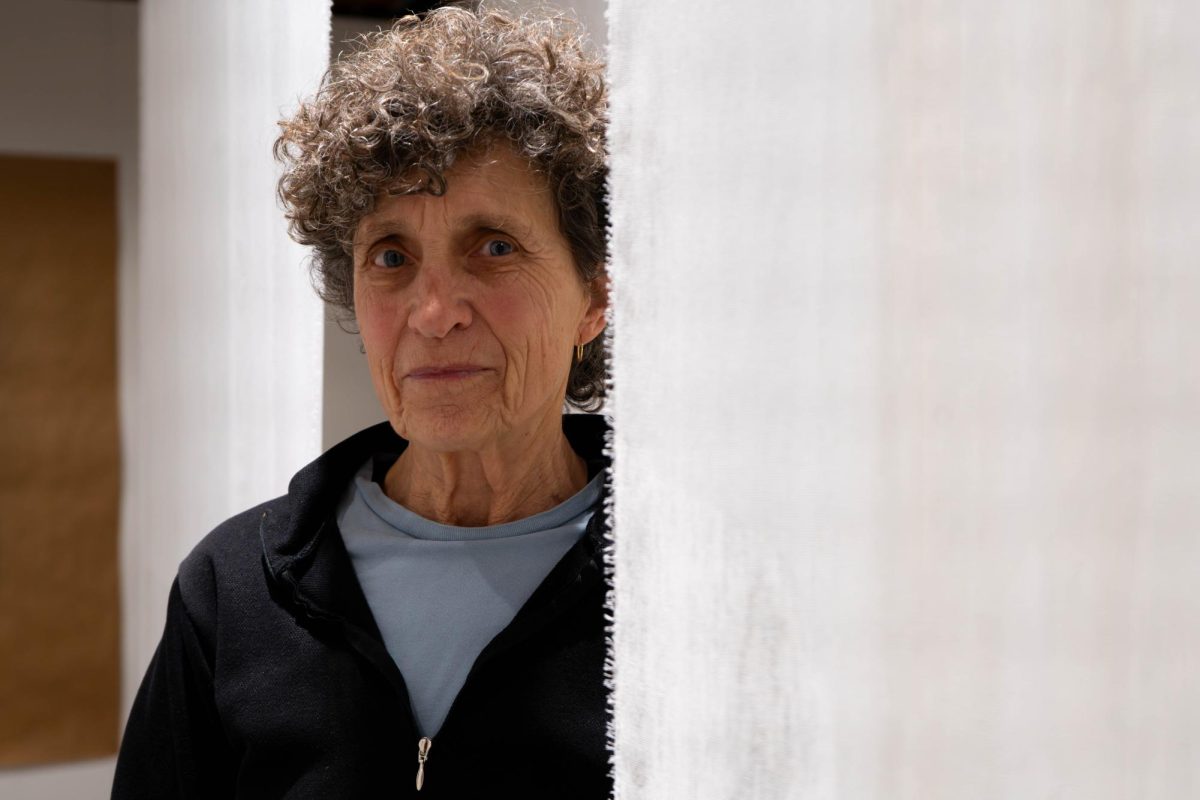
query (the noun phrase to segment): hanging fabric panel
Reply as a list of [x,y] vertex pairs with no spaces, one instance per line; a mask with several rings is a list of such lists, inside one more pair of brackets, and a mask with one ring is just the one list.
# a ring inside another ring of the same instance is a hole
[[609,48],[612,69],[615,487],[614,695],[617,797],[912,799],[1200,797],[1200,595],[1195,585],[1200,556],[1200,224],[1200,9],[1191,3],[940,0],[742,3],[610,0]]

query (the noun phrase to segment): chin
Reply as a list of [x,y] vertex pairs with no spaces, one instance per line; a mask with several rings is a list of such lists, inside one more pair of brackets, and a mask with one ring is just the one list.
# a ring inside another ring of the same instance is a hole
[[408,410],[393,422],[393,427],[401,437],[423,448],[438,452],[447,452],[482,449],[493,439],[489,413],[478,406],[446,404],[434,407]]

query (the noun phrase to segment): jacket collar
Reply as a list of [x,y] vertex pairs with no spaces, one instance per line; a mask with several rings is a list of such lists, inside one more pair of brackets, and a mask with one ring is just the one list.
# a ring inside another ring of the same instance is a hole
[[[322,538],[322,530],[332,525],[332,518],[338,502],[355,473],[367,459],[380,454],[399,456],[409,443],[394,432],[389,423],[384,422],[361,431],[335,446],[298,472],[290,481],[285,501],[264,514],[259,527],[266,567],[273,578],[278,579],[286,572],[304,571]],[[609,429],[604,416],[566,413],[563,417],[563,429],[571,445],[588,465],[589,479],[610,463],[606,454]]]

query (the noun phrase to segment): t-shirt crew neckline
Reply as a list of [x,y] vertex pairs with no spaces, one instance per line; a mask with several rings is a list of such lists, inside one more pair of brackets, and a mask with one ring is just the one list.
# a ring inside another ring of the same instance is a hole
[[355,478],[355,484],[360,495],[372,512],[391,527],[414,539],[437,541],[476,541],[514,537],[561,527],[593,507],[600,498],[606,471],[602,469],[578,492],[558,505],[532,516],[510,522],[487,526],[473,527],[447,525],[425,518],[393,500],[384,493],[383,487],[372,479],[372,465],[369,461],[359,471]]

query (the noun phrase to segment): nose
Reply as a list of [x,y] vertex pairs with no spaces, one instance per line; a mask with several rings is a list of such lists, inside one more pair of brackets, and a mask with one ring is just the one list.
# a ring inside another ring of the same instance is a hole
[[445,337],[456,328],[467,328],[472,320],[471,308],[461,289],[459,282],[450,270],[421,268],[412,286],[413,292],[408,322],[409,327],[421,336],[438,339]]

